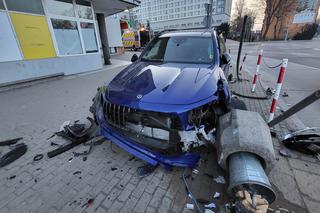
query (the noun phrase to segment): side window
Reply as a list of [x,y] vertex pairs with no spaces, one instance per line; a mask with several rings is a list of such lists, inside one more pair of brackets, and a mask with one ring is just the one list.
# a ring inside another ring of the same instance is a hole
[[218,34],[218,38],[220,53],[221,55],[225,53],[226,53],[226,47],[224,38],[222,34],[222,32],[219,36]]

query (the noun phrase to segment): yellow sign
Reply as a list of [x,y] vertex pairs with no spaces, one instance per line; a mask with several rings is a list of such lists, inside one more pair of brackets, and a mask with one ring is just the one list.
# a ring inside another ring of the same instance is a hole
[[47,22],[45,17],[41,16],[30,15],[15,13],[11,13],[10,16],[16,33],[19,40],[22,51],[25,59],[37,59],[55,57],[56,55],[51,36],[49,30]]

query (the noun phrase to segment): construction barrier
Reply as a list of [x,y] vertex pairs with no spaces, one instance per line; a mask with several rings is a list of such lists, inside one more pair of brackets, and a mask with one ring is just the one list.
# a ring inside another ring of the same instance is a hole
[[239,72],[241,72],[245,61],[247,56],[247,53],[246,53],[243,58],[242,63],[239,70],[241,71]]
[[261,62],[262,61],[261,58],[262,60],[263,49],[261,49],[258,55],[257,66],[256,71],[254,75],[252,84],[252,88],[251,92],[255,92],[256,85],[258,76],[259,74]]
[[277,104],[279,98],[282,85],[286,70],[288,62],[288,59],[283,59],[278,78],[277,83],[276,89],[272,102],[270,110],[270,114],[268,122],[272,121],[274,117],[275,112]]

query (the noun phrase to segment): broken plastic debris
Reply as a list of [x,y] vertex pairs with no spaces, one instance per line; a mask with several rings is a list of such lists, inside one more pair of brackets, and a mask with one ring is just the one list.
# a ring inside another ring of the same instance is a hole
[[223,176],[219,176],[213,179],[216,183],[222,184],[225,184],[226,183],[224,177]]
[[89,207],[93,205],[94,201],[94,200],[95,199],[92,198],[88,199],[88,200],[84,205],[83,203],[82,208],[86,206],[87,207]]
[[3,141],[0,142],[0,146],[6,146],[15,144],[20,140],[24,138],[20,137],[18,138],[16,138]]
[[187,203],[186,205],[187,209],[192,210],[194,210],[194,204]]
[[215,199],[219,199],[219,198],[221,194],[219,192],[215,192],[214,197]]
[[65,129],[63,128],[67,126],[70,125],[70,121],[64,121],[62,125],[60,127],[59,131],[63,131]]
[[211,203],[203,206],[206,208],[216,208],[216,205],[213,203]]
[[23,143],[19,143],[21,144],[14,145],[13,149],[12,149],[6,153],[2,156],[0,158],[0,168],[5,166],[13,162],[19,158],[26,153],[27,149],[27,145]]
[[194,174],[198,174],[199,172],[199,170],[195,169],[193,169],[192,173]]
[[280,155],[286,157],[290,157],[289,153],[284,149],[280,149],[279,151]]
[[33,161],[37,161],[41,160],[44,156],[43,154],[38,154],[34,156]]
[[206,204],[210,203],[208,200],[200,198],[199,199],[198,197],[197,202],[202,204]]
[[76,171],[72,174],[74,175],[81,174],[81,171]]
[[16,175],[12,175],[14,176],[10,176],[8,179],[12,180],[12,179],[16,178]]
[[137,172],[140,178],[141,177],[145,177],[149,175],[156,169],[158,165],[153,166],[155,165],[146,164],[148,165],[138,167]]
[[281,95],[284,97],[288,97],[289,95],[285,92]]
[[215,212],[209,209],[205,209],[205,212],[203,213],[213,213]]

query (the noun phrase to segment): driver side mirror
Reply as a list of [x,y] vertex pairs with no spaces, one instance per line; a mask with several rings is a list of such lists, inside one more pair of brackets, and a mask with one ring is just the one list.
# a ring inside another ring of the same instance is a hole
[[231,56],[227,53],[224,53],[221,58],[222,63],[225,64],[229,64],[231,60]]
[[135,54],[134,54],[131,59],[131,62],[134,62],[138,60],[138,56]]

